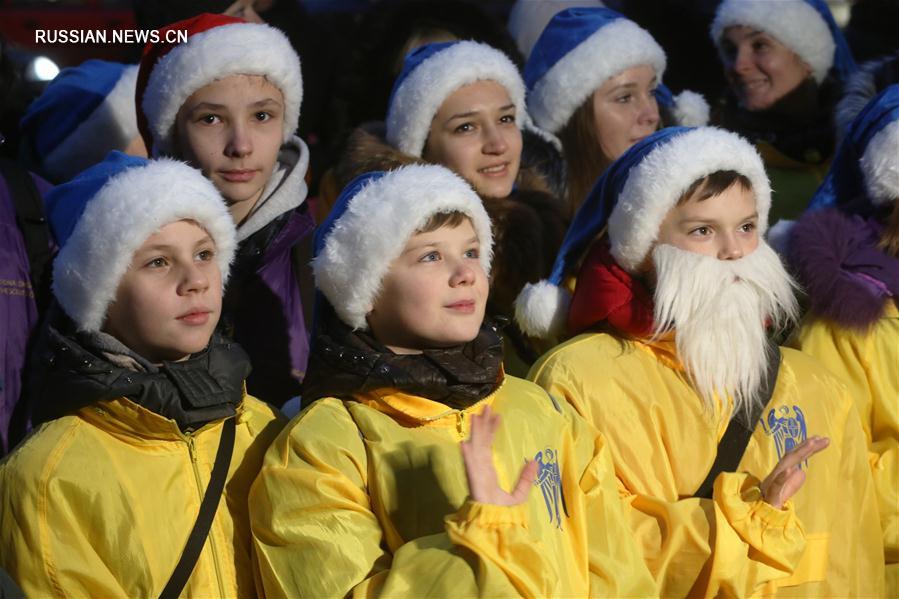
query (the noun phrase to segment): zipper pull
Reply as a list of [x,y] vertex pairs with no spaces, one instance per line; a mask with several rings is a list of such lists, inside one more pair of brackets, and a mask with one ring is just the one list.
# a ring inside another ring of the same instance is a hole
[[460,437],[464,437],[464,413],[460,411],[461,412],[457,412],[456,425],[457,431]]
[[195,438],[191,435],[187,436],[187,441],[190,457],[192,462],[197,464],[197,455],[196,451]]

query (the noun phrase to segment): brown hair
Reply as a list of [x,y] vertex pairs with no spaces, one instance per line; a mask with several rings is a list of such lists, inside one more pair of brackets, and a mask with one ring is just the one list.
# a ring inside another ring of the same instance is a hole
[[595,122],[591,95],[573,114],[558,135],[563,147],[563,154],[567,168],[567,201],[569,209],[568,218],[572,218],[591,190],[602,171],[607,167],[595,134]]
[[440,212],[432,214],[430,218],[415,232],[420,233],[427,233],[432,232],[444,226],[451,228],[457,227],[467,220],[471,223],[471,219],[466,213],[459,211],[453,211],[449,212]]
[[899,200],[894,200],[892,209],[887,218],[883,232],[878,247],[888,254],[894,257],[899,257]]
[[752,191],[752,185],[750,180],[744,175],[736,171],[730,170],[721,170],[712,173],[695,181],[691,185],[681,196],[677,202],[678,206],[691,199],[698,201],[702,201],[717,196],[731,187],[735,184],[739,184],[742,189],[748,191]]

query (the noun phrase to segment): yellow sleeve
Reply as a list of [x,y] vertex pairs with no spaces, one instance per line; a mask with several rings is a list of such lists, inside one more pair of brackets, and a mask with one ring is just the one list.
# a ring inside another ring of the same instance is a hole
[[[810,322],[802,328],[794,344],[796,348],[817,358],[831,372],[841,379],[847,385],[860,417],[869,452],[868,457],[877,494],[886,563],[899,571],[899,375],[896,366],[899,361],[899,351],[895,326],[889,329],[890,319],[876,325],[868,335],[853,333],[821,321]],[[899,579],[895,584],[899,591]]]
[[[84,480],[69,481],[59,475],[56,466],[64,454],[70,450],[75,426],[62,426],[55,422],[51,429],[40,429],[0,465],[0,564],[20,586],[26,597],[121,597],[130,595],[125,583],[116,577],[122,573],[108,563],[109,557],[97,554],[91,539],[100,527],[91,524],[91,518],[104,518],[103,513],[92,513],[81,494]],[[131,576],[148,586],[148,577],[141,568],[135,568]]]
[[586,534],[589,565],[590,593],[592,597],[656,597],[660,595],[657,585],[648,569],[626,518],[625,506],[620,497],[610,451],[606,446],[604,438],[595,428],[566,406],[574,423],[576,433],[593,441],[593,456],[580,481],[580,486],[585,496],[586,512]]
[[455,513],[445,517],[445,532],[409,540],[392,552],[388,549],[382,528],[371,506],[378,499],[369,495],[366,450],[354,421],[339,401],[329,399],[317,401],[283,432],[268,452],[261,472],[250,492],[251,523],[261,585],[267,597],[398,596],[543,596],[551,592],[552,577],[547,577],[539,546],[535,546],[527,532],[527,513],[524,506],[506,507],[467,502]]

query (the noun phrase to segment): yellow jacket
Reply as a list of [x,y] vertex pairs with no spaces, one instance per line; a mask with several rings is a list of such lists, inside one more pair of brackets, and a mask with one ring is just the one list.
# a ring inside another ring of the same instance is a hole
[[[270,597],[416,596],[533,596],[657,596],[657,591],[626,525],[607,448],[594,429],[565,406],[556,407],[549,396],[531,383],[508,376],[496,392],[462,412],[420,397],[389,391],[359,395],[354,402],[328,398],[318,400],[291,422],[271,447],[250,495],[252,531],[265,594]],[[470,415],[480,413],[487,404],[504,418],[494,442],[494,461],[501,486],[510,490],[528,458],[541,462],[538,481],[525,503],[511,508],[471,502],[459,443],[469,435]]]
[[868,444],[870,460],[879,503],[886,563],[887,596],[899,597],[899,311],[893,302],[888,302],[884,316],[866,333],[857,332],[818,319],[804,324],[794,342],[796,347],[816,358],[847,384],[860,416]]
[[[157,597],[174,569],[196,519],[211,472],[222,429],[222,420],[209,424],[189,435],[182,434],[175,422],[122,398],[95,404],[42,425],[0,464],[0,564],[19,584],[28,597]],[[259,470],[265,451],[284,424],[273,408],[247,395],[238,408],[235,442],[227,483],[206,543],[182,595],[188,597],[253,597],[255,593],[247,503],[249,487]]]
[[[711,467],[728,419],[705,414],[699,396],[691,387],[676,356],[673,339],[649,343],[621,341],[609,335],[594,333],[578,336],[547,354],[533,368],[530,377],[554,395],[565,399],[599,428],[609,444],[621,488],[630,501],[629,522],[664,596],[745,596],[775,592],[784,596],[870,597],[882,595],[883,570],[875,498],[860,425],[844,388],[810,357],[785,348],[774,394],[748,444],[737,473],[721,473],[716,481],[712,500],[692,498]],[[832,445],[808,462],[806,483],[782,512],[761,501],[757,486],[772,470],[788,443],[813,435],[830,436]]]

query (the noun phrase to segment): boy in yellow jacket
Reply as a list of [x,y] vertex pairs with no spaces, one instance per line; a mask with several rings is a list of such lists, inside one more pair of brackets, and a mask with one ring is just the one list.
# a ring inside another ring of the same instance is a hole
[[[541,305],[540,298],[559,299],[558,289],[544,282],[519,299],[518,318],[529,331],[546,333],[554,319],[579,335],[551,351],[534,366],[529,376],[552,394],[566,399],[607,437],[619,483],[629,502],[628,520],[664,596],[745,596],[774,593],[780,596],[880,596],[883,588],[883,569],[874,489],[867,463],[864,437],[847,390],[817,362],[794,350],[776,348],[769,342],[765,325],[784,326],[797,314],[792,284],[778,258],[762,238],[770,205],[770,188],[759,156],[745,140],[724,130],[667,128],[637,143],[602,176],[574,222],[556,264],[554,282],[576,273],[576,288],[570,304]],[[805,545],[796,540],[794,518],[804,530]]]
[[502,344],[497,328],[483,321],[492,248],[491,223],[477,195],[456,175],[437,165],[417,165],[359,176],[344,190],[316,238],[315,279],[320,294],[313,355],[304,390],[307,409],[295,418],[270,449],[250,496],[252,527],[263,590],[268,597],[410,596],[529,596],[533,597],[652,596],[658,594],[627,527],[604,441],[590,425],[531,383],[502,373]]
[[251,597],[255,595],[246,497],[266,449],[283,425],[274,410],[244,392],[250,362],[240,347],[213,334],[220,315],[222,293],[236,245],[234,225],[218,192],[200,172],[173,160],[148,161],[116,152],[54,191],[46,198],[50,224],[62,247],[54,263],[53,290],[61,309],[50,315],[37,352],[33,415],[37,429],[0,464],[0,562],[28,596],[141,597]]

